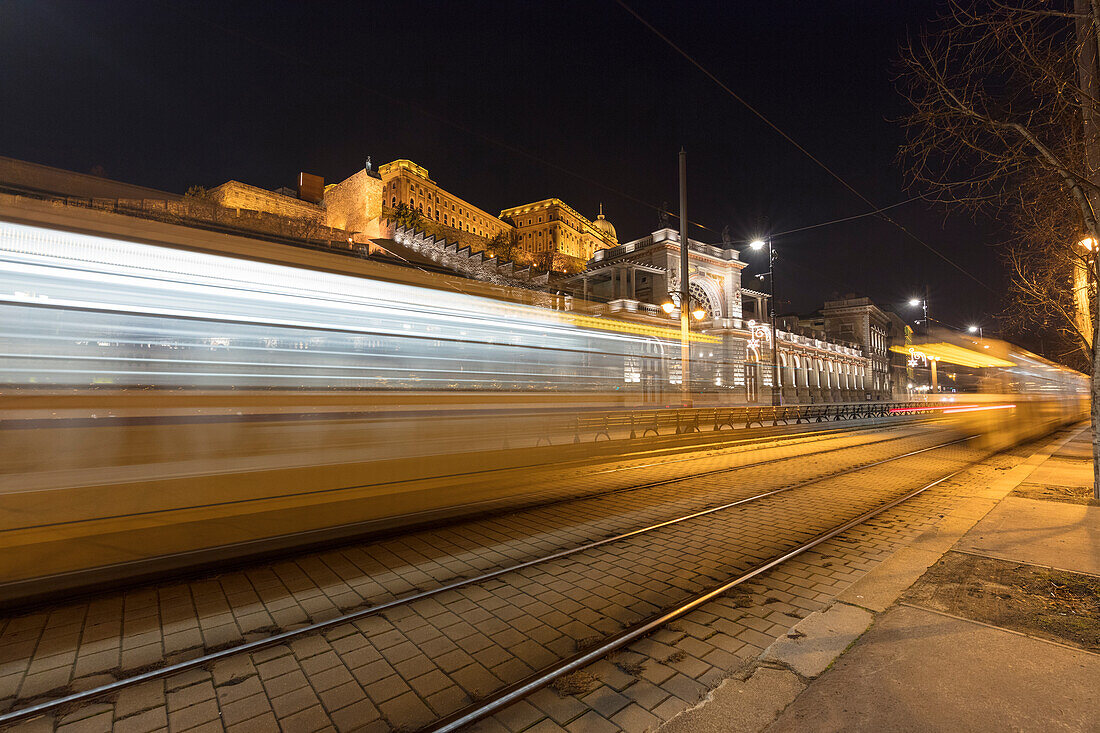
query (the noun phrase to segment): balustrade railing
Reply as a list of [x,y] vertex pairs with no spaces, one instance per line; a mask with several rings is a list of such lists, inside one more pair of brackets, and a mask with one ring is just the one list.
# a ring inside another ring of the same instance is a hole
[[757,427],[879,419],[913,419],[932,414],[937,408],[936,404],[924,402],[862,402],[774,406],[768,405],[741,405],[721,407],[642,409],[592,412],[568,418],[571,430],[562,431],[562,425],[548,426],[547,435],[539,440],[552,444],[551,432],[560,439],[563,433],[573,432],[572,442],[643,438],[651,435],[660,436],[742,429]]

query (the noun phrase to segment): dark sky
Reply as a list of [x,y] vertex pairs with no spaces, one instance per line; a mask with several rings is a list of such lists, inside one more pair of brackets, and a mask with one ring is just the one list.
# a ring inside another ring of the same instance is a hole
[[[0,1],[0,154],[86,172],[99,165],[113,178],[182,193],[191,184],[214,186],[230,178],[269,188],[292,184],[299,169],[337,181],[358,170],[368,154],[376,163],[407,157],[425,166],[440,185],[490,212],[555,195],[592,218],[602,201],[623,242],[655,229],[657,212],[642,203],[677,206],[677,152],[683,145],[689,154],[689,217],[714,231],[693,230],[694,237],[715,242],[726,224],[737,241],[862,213],[869,208],[610,0],[579,2],[160,2],[64,2],[57,0]],[[895,120],[906,110],[893,81],[898,42],[934,17],[935,3],[922,1],[682,2],[630,0],[633,8],[880,207],[910,198],[895,154],[903,136]],[[812,310],[833,293],[858,292],[915,317],[904,301],[928,286],[933,316],[949,323],[992,322],[1003,288],[995,225],[930,208],[918,200],[889,213],[991,287],[986,290],[887,223],[873,217],[777,238],[781,309]]]

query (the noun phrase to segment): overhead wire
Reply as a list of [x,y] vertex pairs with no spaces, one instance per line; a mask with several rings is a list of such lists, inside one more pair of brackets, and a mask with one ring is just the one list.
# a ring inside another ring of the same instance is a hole
[[[367,92],[408,108],[492,145],[516,154],[614,194],[658,213],[676,217],[677,213],[568,168],[522,148],[472,129],[416,104],[370,87],[356,78],[348,77],[349,82]],[[194,21],[210,26],[226,34],[237,37],[265,50],[306,67],[310,67],[330,73],[331,70],[245,32],[227,26],[179,7],[168,0],[163,0],[170,8]],[[824,166],[793,140],[741,99],[705,69],[621,1],[617,0],[623,7],[717,83],[818,164]],[[773,238],[877,215],[885,211],[925,198],[924,196],[917,196],[862,213],[771,234]],[[689,218],[689,224],[719,235],[719,230]],[[863,200],[870,205],[874,204],[852,189]],[[846,288],[851,289],[851,283],[843,283]],[[455,291],[464,292],[452,283]]]
[[[734,91],[708,69],[639,14],[623,0],[614,0],[627,12],[754,115],[858,198],[870,206],[876,207],[875,203],[865,196],[846,180],[781,129],[766,116]],[[930,251],[964,275],[992,292],[996,292],[992,287],[916,235],[903,225],[880,211],[878,215],[884,220],[892,224],[913,240]]]
[[[363,83],[359,79],[351,77],[349,81],[368,93],[385,98],[492,145],[516,154],[614,194],[658,213],[676,217],[678,213],[640,198],[620,189],[556,163],[515,145],[495,138],[456,122],[452,119],[438,114],[429,109],[378,90]],[[331,73],[331,69],[305,59],[282,48],[244,32],[183,9],[168,1],[163,0],[170,8],[194,21],[207,25],[229,35],[234,36],[298,64]],[[777,233],[771,236],[779,236],[845,222],[873,215],[924,198],[919,196],[860,214],[824,222]],[[720,230],[689,218],[689,224],[715,234],[721,234]]]
[[823,227],[846,222],[877,215],[884,211],[899,207],[906,204],[919,200],[926,199],[926,195],[922,194],[911,198],[870,211],[859,214],[827,221],[771,234],[769,236],[773,238]]

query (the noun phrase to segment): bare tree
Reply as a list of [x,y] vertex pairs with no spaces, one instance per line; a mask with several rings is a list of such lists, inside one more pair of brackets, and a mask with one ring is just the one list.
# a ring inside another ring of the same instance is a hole
[[1003,259],[1008,269],[1010,289],[1006,296],[1005,324],[1008,330],[1023,334],[1037,334],[1052,357],[1082,371],[1090,371],[1093,343],[1093,328],[1090,305],[1095,294],[1095,280],[1089,277],[1091,251],[1073,244],[1081,240],[1083,229],[1080,212],[1072,197],[1066,195],[1059,182],[1038,176],[1023,179],[1018,188],[1018,198],[1009,213],[1012,227],[1011,237],[1003,246]]
[[[1087,286],[1098,274],[1095,254],[1077,244],[1087,237],[1100,243],[1097,209],[1100,199],[1100,85],[1097,64],[1100,0],[1054,0],[1041,4],[1020,0],[949,0],[944,12],[930,31],[903,47],[901,80],[912,109],[905,122],[908,139],[902,153],[909,160],[912,179],[943,202],[1011,213],[1017,232],[1007,252],[1017,309],[1037,315],[1062,334],[1072,337],[1089,362],[1094,440],[1094,498],[1100,502],[1100,352],[1096,347],[1097,297]],[[1074,272],[1086,274],[1087,317],[1081,319],[1074,310]]]

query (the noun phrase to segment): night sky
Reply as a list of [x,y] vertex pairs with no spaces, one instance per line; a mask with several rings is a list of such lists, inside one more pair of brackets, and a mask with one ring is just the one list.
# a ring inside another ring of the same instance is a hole
[[[554,196],[593,218],[600,202],[623,242],[656,229],[661,202],[677,209],[677,152],[684,145],[689,155],[689,218],[711,229],[693,228],[691,236],[716,243],[727,224],[735,242],[863,213],[869,208],[613,2],[461,2],[60,2],[56,0],[0,1],[0,154],[84,172],[100,168],[111,178],[177,192],[234,179],[268,188],[292,184],[300,169],[336,182],[358,170],[368,154],[377,163],[407,157],[425,166],[438,184],[489,212]],[[911,198],[896,157],[905,105],[893,82],[898,44],[935,16],[933,2],[661,2],[630,0],[633,8],[879,207]],[[857,292],[915,319],[905,301],[929,287],[932,316],[950,324],[994,323],[1005,279],[993,245],[1003,236],[995,223],[916,202],[890,210],[889,214],[989,286],[989,290],[955,270],[892,225],[873,217],[776,238],[781,310],[812,311],[831,295]]]

